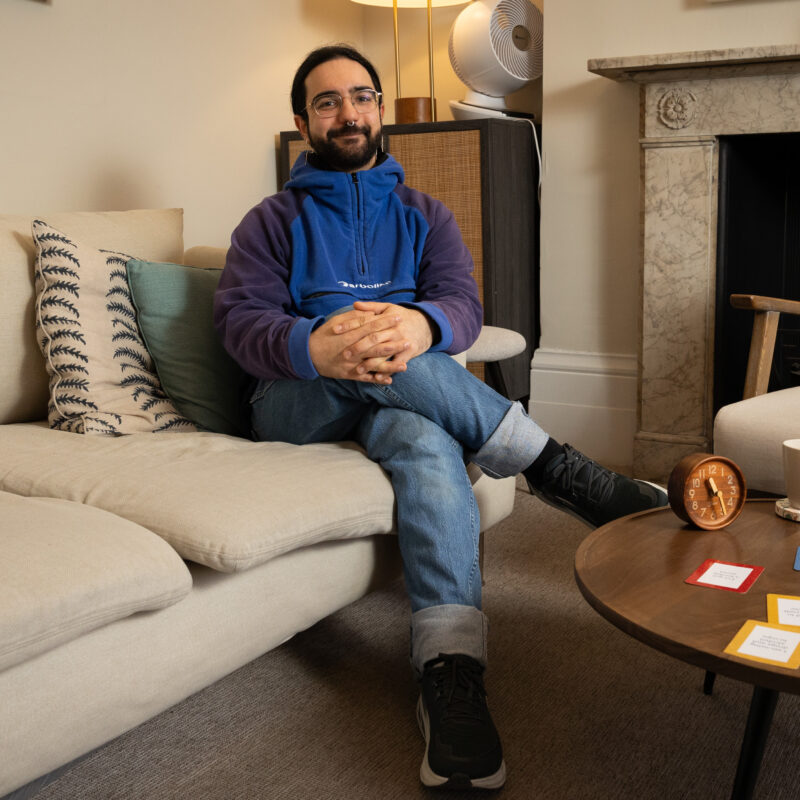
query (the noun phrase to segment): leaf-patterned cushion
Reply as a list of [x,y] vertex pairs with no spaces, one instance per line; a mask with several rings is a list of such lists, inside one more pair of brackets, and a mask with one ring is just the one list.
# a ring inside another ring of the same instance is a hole
[[131,256],[83,245],[39,219],[32,223],[32,232],[37,251],[35,274],[37,338],[45,359],[49,380],[48,420],[51,428],[80,433],[122,434],[169,431],[195,431],[195,426],[177,411],[163,390],[139,330],[124,267]]

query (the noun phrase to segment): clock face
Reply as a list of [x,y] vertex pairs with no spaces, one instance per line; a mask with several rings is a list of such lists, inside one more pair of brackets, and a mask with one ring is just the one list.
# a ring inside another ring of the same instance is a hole
[[670,478],[668,490],[670,505],[679,517],[702,529],[716,529],[726,526],[736,518],[741,511],[746,497],[746,485],[741,471],[735,463],[726,458],[709,454],[694,454],[681,460],[675,468]]

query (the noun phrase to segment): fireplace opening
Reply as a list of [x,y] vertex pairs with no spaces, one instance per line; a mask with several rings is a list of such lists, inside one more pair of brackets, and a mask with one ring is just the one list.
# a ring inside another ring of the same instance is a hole
[[[729,296],[734,293],[758,294],[800,301],[800,133],[726,136],[719,139],[719,184],[714,372],[714,413],[722,406],[742,399],[753,317],[752,313],[730,307]],[[769,387],[770,391],[800,385],[800,318],[781,314]]]

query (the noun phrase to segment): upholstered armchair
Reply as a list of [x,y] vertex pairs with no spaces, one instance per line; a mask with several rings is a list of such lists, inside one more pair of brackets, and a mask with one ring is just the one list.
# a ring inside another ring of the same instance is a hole
[[754,321],[743,396],[743,400],[723,407],[717,413],[714,424],[714,452],[731,458],[742,468],[749,489],[785,496],[781,442],[791,438],[800,438],[800,387],[768,392],[769,375],[774,353],[778,322],[781,313],[800,314],[800,302],[750,295],[731,295],[731,304],[736,308],[755,311]]

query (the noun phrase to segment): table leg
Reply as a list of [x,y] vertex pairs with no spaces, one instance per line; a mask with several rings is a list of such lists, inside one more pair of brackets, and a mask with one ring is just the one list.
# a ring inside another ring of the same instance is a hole
[[704,694],[709,695],[713,694],[713,688],[715,681],[716,673],[710,671],[706,671],[704,681],[703,690]]
[[753,794],[772,720],[779,695],[777,691],[754,685],[753,693],[744,734],[731,800],[750,800]]

